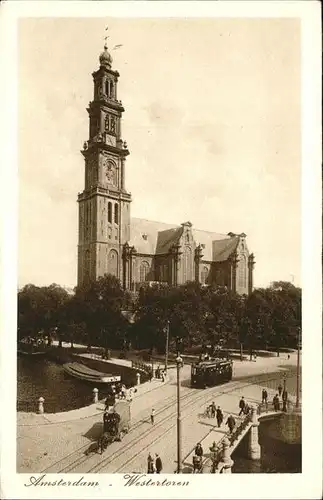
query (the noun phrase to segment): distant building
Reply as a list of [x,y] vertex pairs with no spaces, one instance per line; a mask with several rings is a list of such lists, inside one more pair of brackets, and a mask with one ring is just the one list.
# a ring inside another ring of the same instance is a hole
[[94,96],[87,109],[89,116],[89,138],[84,144],[82,152],[85,159],[85,187],[83,192],[78,195],[79,211],[78,272],[78,284],[93,280],[107,273],[117,276],[125,289],[136,290],[144,283],[154,281],[177,285],[192,280],[206,285],[213,283],[226,286],[231,290],[241,293],[250,293],[253,286],[254,255],[248,252],[245,233],[238,234],[230,233],[226,235],[194,229],[190,222],[174,225],[135,218],[130,216],[131,196],[125,187],[125,162],[129,152],[127,145],[121,138],[121,119],[124,108],[117,94],[119,73],[111,69],[112,59],[105,45],[104,52],[99,56],[100,68],[92,74],[94,82]]

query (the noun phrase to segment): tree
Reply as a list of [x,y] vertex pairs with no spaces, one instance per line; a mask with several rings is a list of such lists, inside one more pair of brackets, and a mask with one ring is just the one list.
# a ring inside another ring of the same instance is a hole
[[88,345],[99,345],[105,347],[119,347],[124,345],[128,323],[122,312],[123,309],[129,307],[130,302],[130,297],[128,293],[123,290],[118,279],[111,275],[107,274],[96,281],[88,283],[76,288],[74,306],[74,316],[79,324],[83,322],[86,326],[87,331],[86,334]]
[[65,289],[56,284],[52,284],[47,287],[38,287],[29,283],[18,292],[18,334],[20,339],[29,336],[37,336],[39,331],[43,331],[45,334],[50,335],[51,330],[60,323],[62,309],[69,299],[69,296]]

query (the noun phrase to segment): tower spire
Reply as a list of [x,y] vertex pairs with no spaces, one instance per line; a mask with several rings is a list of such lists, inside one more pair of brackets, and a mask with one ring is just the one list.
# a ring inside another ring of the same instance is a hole
[[[113,60],[110,53],[108,51],[107,39],[109,38],[109,34],[104,37],[104,48],[103,52],[99,55],[100,66],[108,68],[112,68],[111,67]],[[106,27],[105,30],[106,32],[108,29],[108,27]]]

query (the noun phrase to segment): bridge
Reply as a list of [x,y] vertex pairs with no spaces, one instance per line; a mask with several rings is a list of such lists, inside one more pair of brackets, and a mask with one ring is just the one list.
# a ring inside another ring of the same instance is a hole
[[[211,451],[204,454],[204,458],[202,465],[201,472],[206,473],[231,473],[233,462],[231,455],[240,444],[246,435],[249,434],[248,451],[248,458],[256,460],[261,458],[261,448],[259,442],[258,428],[260,423],[260,419],[286,414],[297,417],[291,420],[290,430],[294,436],[298,433],[299,418],[301,414],[301,406],[297,407],[290,399],[286,407],[286,411],[275,409],[273,403],[259,404],[253,404],[250,408],[250,412],[239,421],[232,432],[227,432],[217,443],[211,440],[214,438],[211,431],[201,442],[203,449]],[[194,449],[184,458],[184,465],[187,465],[183,472],[192,473],[193,469],[192,462],[193,464]]]

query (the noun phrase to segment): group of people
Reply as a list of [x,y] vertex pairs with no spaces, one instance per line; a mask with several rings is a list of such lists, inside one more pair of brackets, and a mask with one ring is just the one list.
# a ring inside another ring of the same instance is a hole
[[[163,381],[164,383],[166,380],[166,373],[167,375],[166,369],[161,369],[160,366],[158,366],[155,371],[155,378]],[[150,383],[152,381],[154,374],[152,366],[148,374],[149,378]]]
[[[245,396],[242,396],[239,402],[239,416],[246,415],[250,414],[251,409],[249,405],[246,401],[244,397]],[[227,419],[226,424],[228,427],[230,434],[232,434],[236,425],[236,421],[232,414],[230,414]]]
[[[283,387],[280,382],[277,389],[279,393],[276,393],[273,399],[273,403],[274,411],[280,411],[281,408],[283,412],[287,412],[288,393],[285,387],[283,389]],[[266,404],[266,408],[268,405],[268,393],[266,389],[262,389],[262,404]],[[281,406],[281,400],[282,402],[282,409]]]
[[128,390],[128,394],[127,395],[127,390],[125,385],[121,383],[120,383],[115,385],[115,384],[111,385],[109,392],[105,401],[105,409],[107,410],[115,405],[116,399],[125,400],[128,398],[131,402],[133,396],[133,392],[137,392],[137,388],[131,388]]
[[222,410],[220,406],[216,407],[214,400],[211,405],[208,406],[207,410],[208,416],[212,418],[216,418],[218,427],[221,427],[224,417]]
[[242,414],[248,415],[250,411],[250,407],[248,403],[245,401],[244,396],[242,396],[239,402],[239,416],[244,415]]
[[147,473],[150,474],[155,473],[160,474],[163,468],[162,461],[158,453],[155,454],[155,460],[152,456],[150,452],[148,455],[147,463],[148,461]]

